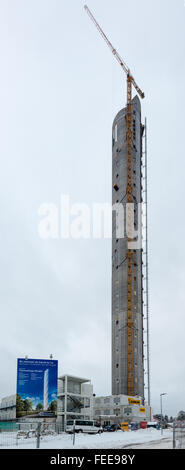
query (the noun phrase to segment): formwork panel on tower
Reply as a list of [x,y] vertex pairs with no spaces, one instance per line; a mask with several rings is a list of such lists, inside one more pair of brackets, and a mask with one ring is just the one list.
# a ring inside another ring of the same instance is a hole
[[[126,260],[127,250],[126,225],[126,218],[124,221],[124,238],[117,238],[116,227],[116,220],[115,211],[113,211],[112,226],[112,394],[128,394],[128,339],[127,316],[127,264]],[[143,344],[143,314],[142,291],[142,247],[133,251],[132,262],[132,288],[133,348],[133,373],[134,395],[144,396]],[[112,204],[122,203],[126,215],[126,207],[127,167],[126,144],[126,108],[123,108],[116,116],[113,123],[112,164]],[[133,191],[134,215],[135,231],[138,227],[138,209],[137,204],[141,202],[141,168],[142,146],[141,115],[141,108],[139,99],[136,95],[132,102],[133,145],[132,150],[132,173]]]

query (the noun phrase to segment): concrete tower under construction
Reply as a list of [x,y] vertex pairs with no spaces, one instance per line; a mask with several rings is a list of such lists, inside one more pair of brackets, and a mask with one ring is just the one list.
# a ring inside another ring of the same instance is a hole
[[[117,225],[116,215],[116,211],[113,211],[112,228],[112,395],[118,395],[122,394],[129,395],[128,380],[128,366],[129,362],[128,357],[128,346],[129,336],[127,311],[128,299],[128,276],[126,224],[124,219],[124,237],[118,237],[116,229]],[[143,339],[143,296],[142,273],[142,247],[132,250],[132,275],[131,279],[132,311],[132,352],[132,366],[133,396],[139,395],[140,397],[144,397],[144,362]],[[113,123],[112,166],[112,204],[122,204],[124,209],[124,214],[126,214],[127,199],[127,165],[126,142],[126,122],[127,108],[123,108],[116,116]],[[134,206],[134,229],[137,230],[139,217],[138,204],[142,202],[141,168],[142,152],[142,137],[143,127],[141,123],[141,107],[139,97],[135,96],[132,101],[132,195]]]

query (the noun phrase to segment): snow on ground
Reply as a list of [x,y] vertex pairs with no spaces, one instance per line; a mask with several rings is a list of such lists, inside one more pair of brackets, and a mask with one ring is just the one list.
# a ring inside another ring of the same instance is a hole
[[156,441],[146,442],[142,444],[138,444],[130,445],[126,448],[128,449],[172,449],[173,447],[172,440],[171,436],[170,438],[166,438],[166,437],[164,438]]
[[[41,449],[102,449],[144,448],[172,448],[172,430],[164,430],[162,437],[160,430],[152,429],[147,429],[145,430],[129,431],[105,432],[101,434],[92,435],[86,434],[75,434],[75,444],[73,447],[73,436],[65,433],[58,435],[50,436],[52,435],[41,437],[40,446]],[[10,433],[1,433],[0,438],[0,449],[5,448],[19,448],[25,449],[36,448],[36,438],[31,437],[27,439],[23,438],[19,439],[16,446],[16,436],[15,432],[11,440],[6,436]],[[2,440],[2,434],[6,434]]]

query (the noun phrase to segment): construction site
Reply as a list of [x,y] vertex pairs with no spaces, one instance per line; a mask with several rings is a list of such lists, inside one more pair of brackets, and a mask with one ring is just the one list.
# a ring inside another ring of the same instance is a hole
[[[185,429],[183,357],[184,351],[184,259],[183,233],[185,229],[181,211],[184,189],[183,122],[184,34],[184,4],[170,0],[117,1],[79,0],[71,5],[67,2],[44,0],[25,2],[17,0],[2,0],[1,16],[1,129],[0,152],[3,156],[1,177],[1,308],[2,314],[0,412],[0,446],[1,450],[15,449],[19,458],[19,450],[42,449],[53,453],[49,464],[66,464],[72,448],[72,465],[83,466],[93,461],[86,451],[96,448],[94,463],[113,464],[132,463],[132,449],[185,449]],[[181,168],[177,179],[177,166]]]
[[[101,425],[120,424],[121,422],[136,423],[151,421],[152,416],[150,392],[149,319],[148,284],[148,234],[147,211],[147,120],[142,121],[141,101],[145,97],[144,93],[137,84],[129,68],[109,40],[86,4],[85,11],[110,50],[113,58],[117,61],[123,72],[123,89],[126,90],[125,97],[126,102],[116,115],[112,125],[112,209],[112,264],[111,320],[112,326],[111,336],[112,362],[111,368],[112,382],[111,394],[104,396],[96,396],[93,392],[93,387],[89,380],[74,376],[66,375],[58,378],[58,415],[57,422],[65,432],[68,419],[94,419]],[[5,420],[15,419],[16,407],[15,395],[3,398],[1,406],[1,418]],[[48,368],[44,374],[44,409],[48,410]],[[124,215],[121,219],[116,216],[121,208]]]

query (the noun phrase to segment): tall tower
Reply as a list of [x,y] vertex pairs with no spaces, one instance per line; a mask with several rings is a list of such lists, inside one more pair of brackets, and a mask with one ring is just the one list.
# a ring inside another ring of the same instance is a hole
[[[117,238],[116,227],[116,212],[113,210],[112,227],[112,395],[124,394],[128,396],[128,339],[129,335],[128,328],[127,308],[128,276],[126,223],[124,223],[124,238]],[[133,249],[132,260],[132,322],[132,352],[133,396],[138,395],[144,398],[144,372],[143,349],[143,307],[142,284],[142,248]],[[122,203],[126,215],[127,189],[127,163],[126,136],[126,117],[127,109],[123,108],[116,116],[113,123],[112,166],[112,205]],[[136,95],[132,101],[132,178],[134,213],[134,229],[137,230],[138,224],[139,213],[137,204],[142,202],[141,173],[142,141],[141,106],[139,98]]]
[[49,369],[47,369],[44,371],[44,375],[43,392],[43,402],[44,410],[47,410],[48,408],[48,389],[49,373]]

